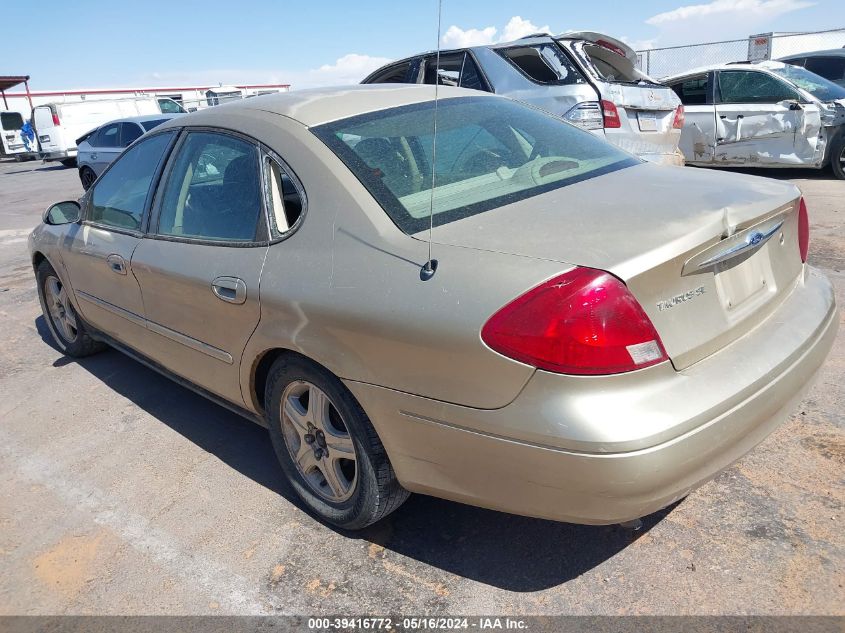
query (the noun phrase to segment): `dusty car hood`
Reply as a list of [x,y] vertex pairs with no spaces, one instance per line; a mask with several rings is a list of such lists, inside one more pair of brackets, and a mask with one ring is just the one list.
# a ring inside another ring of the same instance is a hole
[[688,168],[640,164],[565,187],[435,228],[432,234],[433,242],[556,261],[608,270],[623,279],[633,277],[654,265],[655,258],[666,260],[749,225],[754,219],[796,199],[801,194],[794,185],[766,178]]

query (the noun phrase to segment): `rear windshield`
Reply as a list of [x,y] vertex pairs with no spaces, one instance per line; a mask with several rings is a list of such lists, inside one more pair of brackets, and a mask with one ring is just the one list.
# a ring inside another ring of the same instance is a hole
[[789,81],[812,95],[821,101],[830,101],[845,98],[845,88],[842,87],[820,76],[801,67],[787,64],[780,68],[770,68],[771,71]]
[[16,112],[4,112],[0,114],[0,124],[3,130],[20,130],[23,126],[23,119],[21,114]]
[[509,61],[535,82],[543,84],[578,84],[587,83],[584,77],[556,44],[546,43],[523,46],[496,50],[499,54]]
[[[410,235],[428,228],[431,207],[433,225],[441,225],[636,164],[640,161],[601,139],[541,111],[507,98],[445,98],[438,103],[436,149],[433,143],[434,101],[365,114],[312,128],[313,133],[332,149],[365,186],[400,229]],[[434,198],[432,207],[432,158],[436,152]]]
[[144,130],[148,131],[160,125],[169,119],[159,119],[144,121],[140,123]]
[[583,49],[600,78],[610,83],[642,83],[657,84],[657,82],[638,70],[631,60],[601,46],[587,44]]

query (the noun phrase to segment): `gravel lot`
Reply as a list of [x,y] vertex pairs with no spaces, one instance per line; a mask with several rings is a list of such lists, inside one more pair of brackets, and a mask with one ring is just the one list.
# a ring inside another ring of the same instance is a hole
[[[845,459],[845,344],[841,333],[815,387],[789,421],[746,458],[676,506],[646,518],[640,533],[615,527],[585,527],[521,518],[417,495],[386,521],[360,534],[340,533],[304,513],[281,477],[266,432],[111,350],[78,363],[62,356],[48,342],[26,249],[26,236],[48,203],[82,195],[76,170],[50,164],[4,162],[0,164],[0,569],[0,614],[386,614],[845,614],[845,552],[843,463]],[[812,224],[810,260],[834,280],[840,307],[845,303],[845,184],[824,171],[765,172],[797,183],[806,195]]]

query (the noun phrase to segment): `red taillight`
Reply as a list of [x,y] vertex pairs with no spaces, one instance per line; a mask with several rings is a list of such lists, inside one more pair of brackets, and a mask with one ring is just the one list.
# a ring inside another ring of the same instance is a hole
[[601,104],[603,116],[604,126],[606,128],[621,128],[621,122],[617,108],[613,102],[606,100],[601,100]]
[[482,328],[481,338],[490,348],[509,358],[552,372],[585,375],[614,374],[640,369],[668,359],[659,336],[642,308],[624,284],[615,277],[603,271],[580,267],[549,280],[512,301],[492,316]]
[[672,126],[675,129],[683,129],[685,121],[685,116],[684,109],[683,105],[679,105],[676,110],[675,113]]
[[809,223],[807,210],[805,202],[802,196],[799,203],[798,222],[798,242],[800,255],[802,262],[806,262],[807,260],[809,245]]
[[53,112],[52,115],[52,119],[54,127],[55,126],[60,126],[60,120],[57,113]]
[[611,51],[623,57],[626,57],[625,51],[620,47],[612,43],[602,39],[598,39],[595,43],[599,46],[606,49]]

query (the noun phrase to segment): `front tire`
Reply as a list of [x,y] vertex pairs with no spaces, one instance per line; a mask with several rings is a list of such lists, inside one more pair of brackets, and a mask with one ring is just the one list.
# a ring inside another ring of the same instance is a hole
[[308,508],[324,521],[344,529],[360,529],[378,521],[397,509],[410,494],[399,484],[384,448],[368,417],[349,391],[337,377],[318,365],[300,357],[282,357],[272,366],[267,380],[265,404],[272,442],[279,462],[291,485]]
[[43,260],[36,268],[36,276],[38,287],[38,294],[46,324],[53,340],[62,352],[71,357],[80,358],[99,352],[104,348],[104,344],[93,339],[89,334],[82,319],[75,310],[69,298],[67,291],[61,280],[47,260]]

